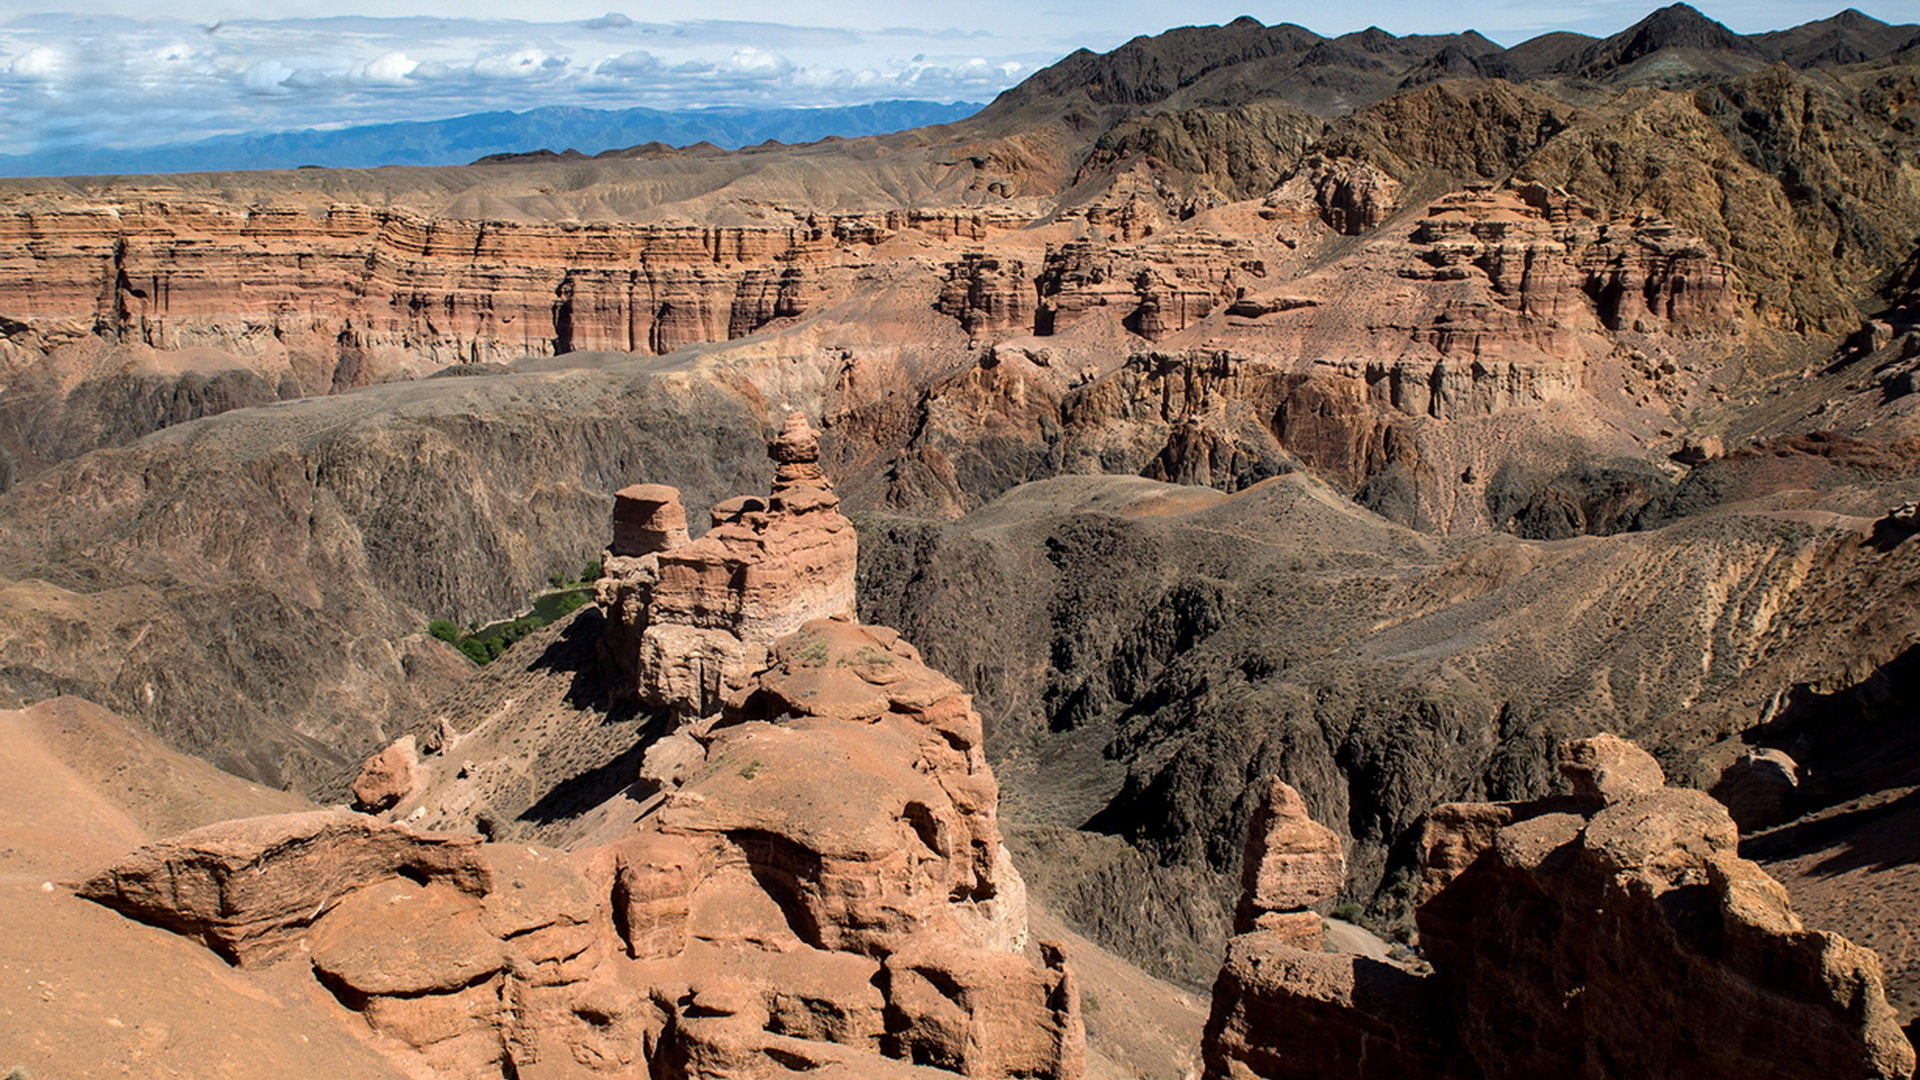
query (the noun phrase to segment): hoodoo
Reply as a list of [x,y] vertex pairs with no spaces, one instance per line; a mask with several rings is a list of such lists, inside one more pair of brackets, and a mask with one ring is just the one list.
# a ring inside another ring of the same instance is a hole
[[[1080,1080],[1086,1055],[1077,984],[1060,945],[1029,941],[1025,888],[1000,839],[996,786],[969,698],[893,631],[852,620],[853,531],[820,467],[813,430],[795,415],[768,448],[778,467],[771,495],[722,505],[708,534],[690,542],[674,489],[644,484],[620,492],[600,595],[608,610],[603,651],[637,676],[630,688],[680,721],[647,755],[650,802],[634,826],[607,842],[570,851],[429,833],[339,810],[215,824],[136,852],[83,884],[81,894],[147,922],[199,938],[241,964],[303,966],[403,1068],[425,1077],[738,1078],[795,1074]],[[390,808],[406,740],[370,760],[355,791],[365,806]]]

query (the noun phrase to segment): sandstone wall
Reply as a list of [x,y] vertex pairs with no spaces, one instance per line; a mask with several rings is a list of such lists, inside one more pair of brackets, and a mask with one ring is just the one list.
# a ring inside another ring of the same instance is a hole
[[595,349],[659,354],[696,342],[728,340],[846,295],[848,273],[870,259],[869,248],[906,229],[939,241],[983,239],[1026,221],[986,211],[899,211],[836,216],[784,210],[766,227],[498,221],[443,217],[365,205],[335,204],[324,209],[133,195],[117,200],[18,198],[0,209],[0,313],[9,329],[0,363],[23,367],[36,351],[92,334],[169,350],[205,346],[247,355],[296,341],[350,366],[381,350],[402,350],[438,365]]

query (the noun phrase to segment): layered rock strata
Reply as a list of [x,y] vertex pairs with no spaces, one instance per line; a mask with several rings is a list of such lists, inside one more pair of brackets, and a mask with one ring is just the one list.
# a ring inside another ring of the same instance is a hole
[[91,335],[165,349],[215,347],[245,354],[297,342],[344,365],[381,350],[403,349],[445,365],[590,349],[664,353],[684,345],[743,336],[775,319],[798,316],[837,291],[836,276],[876,245],[906,230],[939,240],[976,240],[1029,222],[1021,216],[985,210],[854,212],[836,216],[791,209],[762,227],[516,221],[427,215],[396,208],[339,202],[319,208],[287,203],[242,204],[190,195],[133,192],[110,198],[23,198],[0,206],[0,306],[10,325],[0,365],[21,349],[50,348]]
[[[609,647],[633,647],[645,694],[678,710],[682,724],[648,750],[645,771],[654,788],[630,823],[573,851],[423,832],[341,810],[228,822],[144,848],[91,878],[80,893],[143,920],[203,940],[241,965],[303,965],[381,1048],[417,1077],[739,1079],[797,1074],[1080,1080],[1086,1052],[1077,981],[1059,945],[1029,941],[1025,887],[1000,838],[996,785],[969,697],[892,631],[851,620],[852,528],[836,511],[811,429],[796,415],[771,443],[777,477],[769,498],[718,511],[719,525],[691,542],[673,489],[642,485],[621,492],[608,559]],[[368,761],[355,792],[362,805],[415,817],[417,790],[434,786],[407,738]],[[672,653],[676,634],[727,636],[731,682],[685,680],[704,660]],[[621,605],[635,601],[644,626],[621,625]],[[445,759],[447,733],[430,740]]]
[[1785,1077],[1908,1077],[1915,1057],[1886,1001],[1879,960],[1872,951],[1800,923],[1780,885],[1736,853],[1738,834],[1724,807],[1698,790],[1666,787],[1658,763],[1632,743],[1601,735],[1565,745],[1560,762],[1575,794],[1528,804],[1449,804],[1433,810],[1421,842],[1418,923],[1431,974],[1417,974],[1380,961],[1299,950],[1274,931],[1253,930],[1232,940],[1218,983],[1204,1050],[1209,1077],[1380,1077],[1515,1078],[1557,1075],[1630,1078],[1761,1074]]

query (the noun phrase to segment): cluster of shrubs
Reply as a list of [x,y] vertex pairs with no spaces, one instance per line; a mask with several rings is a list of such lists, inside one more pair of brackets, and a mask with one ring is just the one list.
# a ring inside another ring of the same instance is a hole
[[432,620],[427,627],[429,634],[452,645],[477,664],[486,664],[523,637],[562,618],[585,605],[591,597],[593,584],[602,574],[601,560],[595,559],[586,563],[578,577],[569,581],[564,573],[550,574],[549,581],[555,591],[537,597],[529,611],[513,619],[484,625],[471,624],[465,632],[454,622],[444,619]]

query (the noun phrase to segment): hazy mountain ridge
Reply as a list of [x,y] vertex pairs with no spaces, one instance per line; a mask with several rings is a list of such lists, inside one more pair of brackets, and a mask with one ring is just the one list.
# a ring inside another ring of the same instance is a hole
[[493,155],[572,150],[589,155],[655,141],[680,146],[705,142],[729,149],[765,142],[804,143],[831,137],[859,137],[961,120],[979,110],[978,103],[891,100],[853,106],[768,109],[737,107],[674,111],[640,108],[605,110],[556,105],[519,112],[488,112],[437,120],[365,125],[339,129],[240,134],[187,143],[123,150],[104,149],[86,153],[39,153],[0,155],[0,175],[19,177],[225,171],[303,167],[364,168],[390,165],[432,166],[461,165]]

